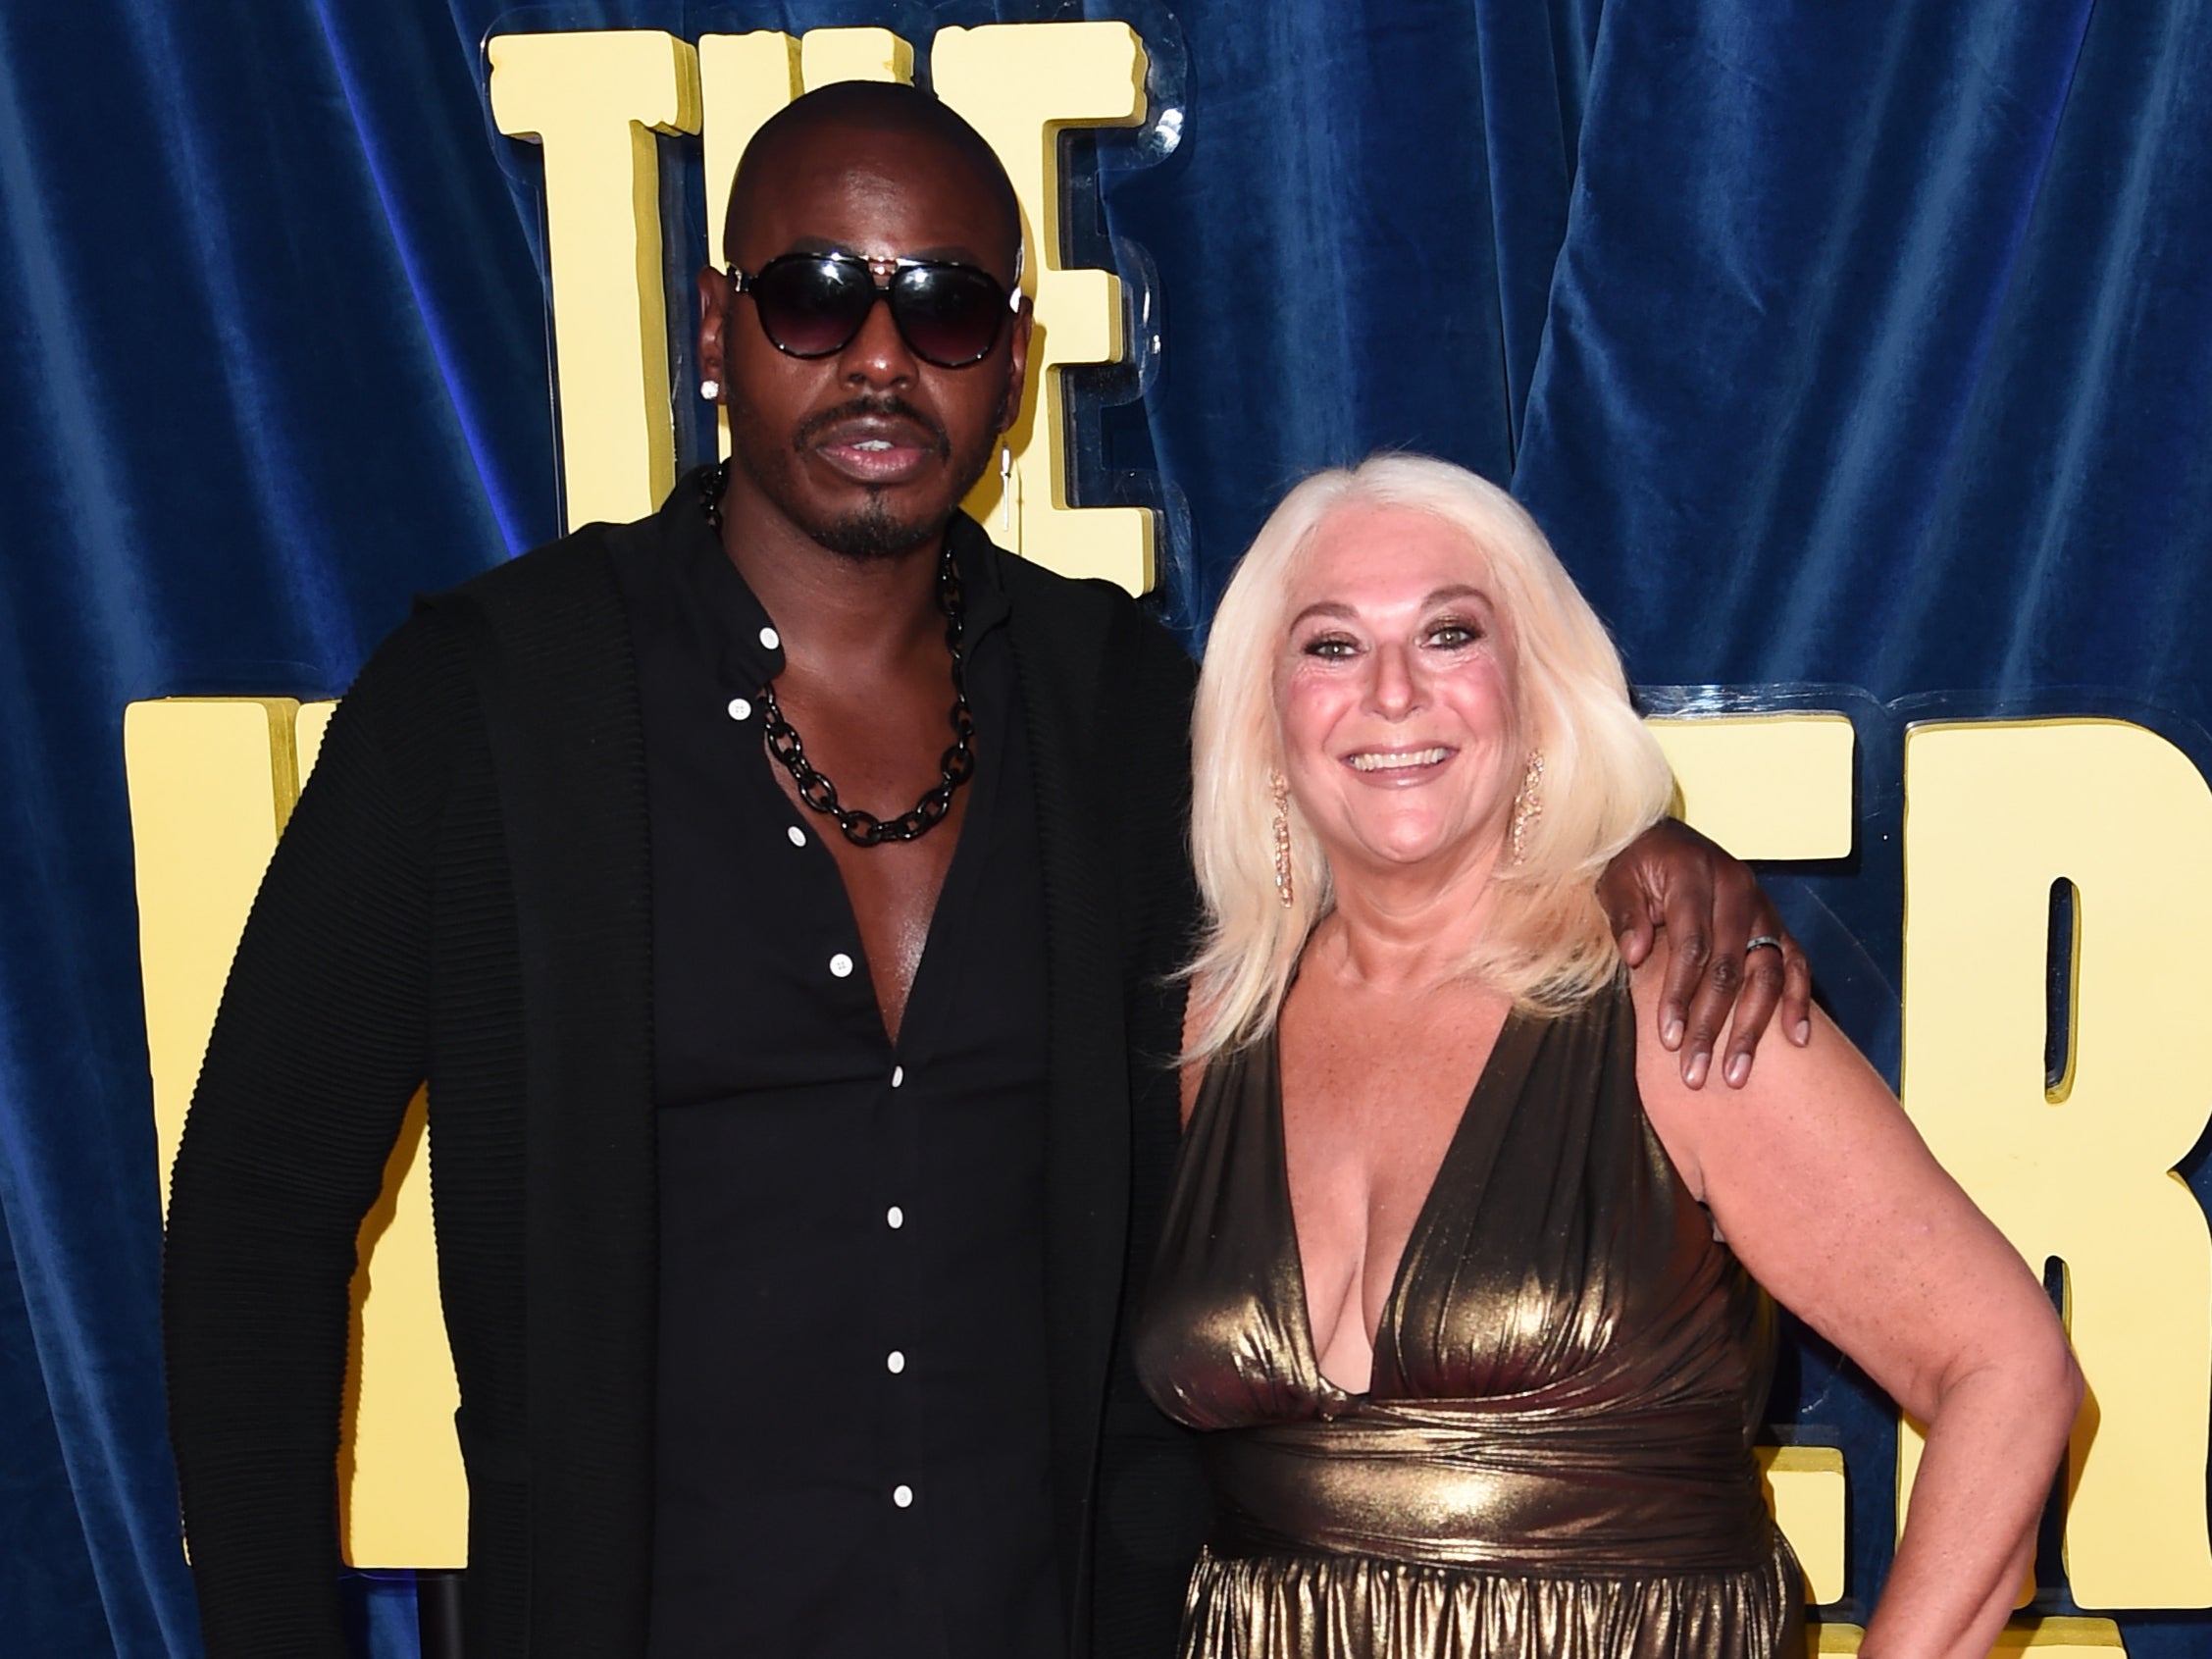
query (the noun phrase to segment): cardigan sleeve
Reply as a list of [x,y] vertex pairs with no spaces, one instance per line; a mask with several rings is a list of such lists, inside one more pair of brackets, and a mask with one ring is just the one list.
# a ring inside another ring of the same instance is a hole
[[335,1469],[357,1228],[376,1196],[408,1101],[425,1076],[430,944],[429,849],[440,789],[440,737],[465,715],[466,666],[435,613],[408,622],[375,654],[333,718],[320,758],[265,874],[227,983],[175,1165],[165,1257],[164,1315],[172,1436],[209,1659],[343,1657]]
[[1131,1207],[1121,1333],[1114,1346],[1102,1430],[1099,1524],[1090,1649],[1097,1659],[1138,1659],[1171,1650],[1193,1564],[1209,1528],[1210,1506],[1195,1434],[1158,1413],[1137,1379],[1127,1337],[1162,1223],[1180,1130],[1178,1082],[1171,1059],[1180,1048],[1185,965],[1196,931],[1198,904],[1188,855],[1189,722],[1197,669],[1174,637],[1132,607],[1116,636],[1102,723],[1112,747],[1131,1101]]

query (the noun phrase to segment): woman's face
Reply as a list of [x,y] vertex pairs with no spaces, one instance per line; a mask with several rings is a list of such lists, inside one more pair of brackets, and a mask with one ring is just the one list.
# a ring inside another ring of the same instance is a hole
[[1461,531],[1426,513],[1396,507],[1355,507],[1325,521],[1289,594],[1289,625],[1276,661],[1274,691],[1290,788],[1340,879],[1360,868],[1399,870],[1434,863],[1444,875],[1493,862],[1503,847],[1526,760],[1509,627],[1493,596],[1488,558]]

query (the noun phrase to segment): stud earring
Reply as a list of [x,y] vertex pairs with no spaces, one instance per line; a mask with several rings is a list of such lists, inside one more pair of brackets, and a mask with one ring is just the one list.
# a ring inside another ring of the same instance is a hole
[[1288,907],[1294,904],[1294,891],[1290,825],[1288,815],[1288,781],[1279,773],[1271,774],[1274,813],[1272,825],[1274,881],[1279,900],[1283,907]]
[[1527,829],[1542,815],[1541,783],[1544,767],[1544,758],[1541,750],[1530,751],[1523,779],[1517,795],[1510,832],[1510,861],[1518,866],[1525,860]]
[[721,389],[718,380],[708,378],[700,381],[699,393],[702,398],[711,401],[718,400]]

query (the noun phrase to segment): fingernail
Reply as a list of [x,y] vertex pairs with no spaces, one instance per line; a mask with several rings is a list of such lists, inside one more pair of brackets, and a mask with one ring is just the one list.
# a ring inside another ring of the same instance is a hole
[[1664,1023],[1662,1029],[1662,1039],[1665,1046],[1671,1050],[1678,1048],[1683,1035],[1683,1021],[1676,1017],[1669,1016]]
[[1693,1089],[1702,1087],[1706,1079],[1709,1063],[1709,1056],[1702,1054],[1693,1056],[1684,1073],[1685,1084]]
[[1729,1087],[1741,1088],[1748,1078],[1752,1064],[1748,1056],[1738,1054],[1731,1057],[1726,1063],[1724,1075]]
[[1809,1020],[1800,1020],[1795,1029],[1795,1040],[1800,1047],[1809,1044],[1812,1033],[1812,1027]]

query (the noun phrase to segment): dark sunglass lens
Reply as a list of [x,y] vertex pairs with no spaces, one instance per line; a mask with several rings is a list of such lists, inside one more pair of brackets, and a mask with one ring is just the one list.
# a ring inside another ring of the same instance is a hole
[[1007,315],[1007,295],[988,274],[964,265],[910,266],[901,271],[893,287],[893,310],[902,336],[919,355],[942,366],[955,367],[976,361],[989,353],[997,341],[1003,319]]
[[806,357],[827,355],[843,348],[856,334],[874,300],[874,285],[864,267],[834,259],[793,256],[769,262],[752,282],[752,292],[761,323],[771,341],[787,353]]

